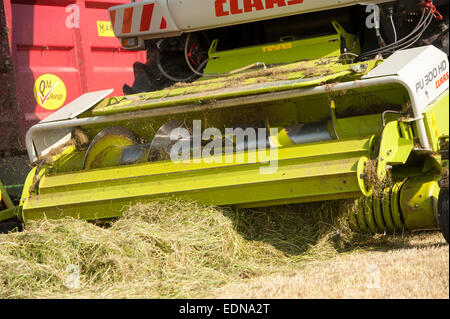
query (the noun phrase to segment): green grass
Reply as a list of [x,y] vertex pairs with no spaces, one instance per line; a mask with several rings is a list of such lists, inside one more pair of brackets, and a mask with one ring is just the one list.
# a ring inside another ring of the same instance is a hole
[[[205,207],[195,203],[172,201],[160,201],[148,204],[140,204],[125,209],[123,217],[101,227],[89,222],[71,219],[38,221],[27,225],[23,232],[0,235],[0,298],[209,298],[220,287],[278,273],[292,274],[302,269],[309,263],[329,260],[339,254],[354,250],[375,240],[385,245],[393,245],[388,238],[375,238],[353,233],[348,226],[345,214],[351,204],[347,201],[318,203],[247,210],[235,210],[228,208]],[[80,286],[69,288],[67,282],[71,277],[71,267],[79,271]]]

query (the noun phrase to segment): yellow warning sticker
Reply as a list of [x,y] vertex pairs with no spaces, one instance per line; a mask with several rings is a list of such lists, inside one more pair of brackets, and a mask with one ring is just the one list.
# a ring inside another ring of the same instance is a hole
[[101,37],[115,37],[113,30],[112,25],[110,21],[97,21],[98,36]]
[[38,104],[45,109],[50,110],[55,110],[61,107],[65,103],[67,95],[66,87],[62,79],[57,76],[53,74],[43,74],[35,81],[34,88],[34,95]]
[[267,46],[263,47],[262,49],[264,53],[269,52],[277,51],[282,50],[290,49],[293,47],[292,43],[281,43],[283,44],[279,44]]

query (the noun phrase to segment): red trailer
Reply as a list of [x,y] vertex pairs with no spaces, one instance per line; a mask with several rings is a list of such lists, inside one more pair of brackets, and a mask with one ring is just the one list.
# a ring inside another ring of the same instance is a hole
[[123,0],[5,0],[0,3],[0,82],[0,179],[6,184],[20,184],[22,167],[26,165],[26,159],[23,140],[26,132],[30,127],[86,92],[113,88],[116,95],[121,94],[123,84],[133,82],[133,63],[137,61],[146,62],[146,53],[142,51],[131,52],[123,50],[112,32],[107,9],[112,6],[127,3]]

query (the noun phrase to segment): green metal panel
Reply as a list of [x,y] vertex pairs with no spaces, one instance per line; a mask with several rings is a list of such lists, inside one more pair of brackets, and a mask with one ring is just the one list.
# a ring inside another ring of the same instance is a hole
[[382,211],[382,207],[381,198],[379,197],[374,197],[373,200],[373,212],[376,222],[378,232],[382,233],[385,231],[386,227],[384,220]]
[[423,111],[425,126],[430,143],[433,151],[435,152],[439,150],[439,138],[443,136],[449,136],[449,90],[447,89],[443,94],[430,105]]
[[417,230],[438,228],[438,223],[436,218],[437,214],[437,202],[440,190],[438,183],[440,176],[430,175],[410,178],[405,182],[401,190],[400,199],[401,212],[407,229],[412,230]]
[[347,70],[335,73],[318,78],[310,79],[289,80],[289,83],[276,82],[272,85],[265,85],[259,84],[233,90],[225,90],[227,83],[221,83],[212,85],[208,85],[208,89],[199,85],[198,90],[204,92],[200,95],[190,94],[185,96],[181,96],[174,99],[165,98],[165,99],[152,97],[152,100],[149,99],[143,103],[139,104],[133,103],[123,103],[131,101],[128,99],[123,101],[119,104],[101,104],[92,111],[92,115],[101,115],[132,111],[149,109],[180,105],[195,105],[201,103],[206,103],[210,101],[262,94],[296,89],[313,86],[351,74],[351,71]]
[[8,208],[10,208],[14,207],[14,204],[11,199],[6,190],[6,189],[5,185],[4,187],[1,181],[0,182],[0,202],[3,200]]
[[16,216],[16,208],[13,202],[8,194],[6,190],[6,188],[2,183],[0,180],[0,203],[3,201],[6,205],[7,209],[5,210],[0,210],[0,222],[14,217]]
[[92,115],[104,115],[182,105],[193,105],[246,96],[284,91],[315,86],[334,80],[345,78],[356,80],[374,68],[380,61],[372,60],[363,63],[366,71],[360,72],[352,71],[360,65],[360,63],[348,65],[341,63],[337,60],[324,61],[317,59],[272,67],[266,70],[247,71],[247,72],[229,76],[211,79],[201,79],[192,83],[179,84],[163,90],[119,97],[106,98],[92,110]]
[[395,226],[392,218],[391,205],[390,199],[391,197],[390,191],[389,189],[385,189],[383,196],[382,210],[383,216],[383,221],[384,221],[387,228],[389,230],[392,232],[396,231],[395,230]]
[[401,189],[404,183],[404,181],[395,184],[392,189],[390,203],[391,201],[391,209],[392,219],[394,224],[397,231],[402,231],[403,229],[403,223],[401,215],[401,209],[400,204],[401,206],[400,193]]
[[369,232],[369,229],[366,223],[365,218],[365,211],[366,213],[365,206],[364,208],[365,203],[363,203],[358,211],[357,216],[358,224],[360,228],[361,229],[365,232]]
[[275,64],[290,63],[298,61],[321,59],[329,57],[337,57],[341,56],[341,51],[344,47],[347,53],[360,54],[360,48],[359,38],[351,34],[347,33],[341,25],[336,21],[332,22],[337,34],[321,36],[297,40],[288,39],[289,37],[280,39],[280,42],[217,52],[218,41],[214,40],[208,53],[209,60],[204,72],[206,74],[219,74],[242,68],[257,62],[261,62],[267,64]]
[[219,42],[215,41],[209,51],[209,61],[203,73],[208,74],[224,73],[250,65],[256,62],[262,62],[266,64],[273,64],[290,63],[302,60],[310,60],[334,56],[339,56],[341,49],[339,35],[332,35],[292,41],[284,41],[276,43],[272,43],[261,46],[255,46],[219,52],[215,50]]
[[12,207],[2,211],[0,211],[0,222],[16,217],[16,207]]
[[413,140],[406,138],[401,137],[400,132],[399,126],[398,122],[394,121],[387,124],[383,131],[379,150],[377,168],[377,174],[381,181],[385,177],[386,173],[386,165],[392,165],[405,164],[413,148]]
[[[256,158],[256,152],[235,153],[230,159],[234,163],[226,163],[227,157],[215,158],[223,163],[166,162],[146,163],[119,167],[98,169],[64,174],[42,176],[39,185],[39,193],[26,198],[23,204],[23,217],[25,221],[46,216],[50,218],[58,218],[62,215],[79,216],[86,219],[106,218],[120,215],[121,207],[132,202],[150,200],[154,198],[172,196],[191,199],[209,204],[224,205],[263,206],[273,202],[284,203],[336,198],[354,197],[361,194],[361,183],[358,170],[360,159],[368,157],[370,138],[365,138],[301,145],[278,149],[278,169],[270,174],[262,173],[261,169],[269,165],[261,163],[267,159]],[[244,156],[242,164],[237,160],[240,155]]]
[[365,200],[364,211],[364,215],[366,223],[369,229],[373,234],[377,233],[377,227],[374,216],[373,211],[373,201],[372,197],[367,197]]

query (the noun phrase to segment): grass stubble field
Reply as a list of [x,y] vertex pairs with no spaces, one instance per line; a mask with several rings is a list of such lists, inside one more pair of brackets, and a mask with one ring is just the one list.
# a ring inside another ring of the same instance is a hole
[[123,217],[101,226],[85,221],[70,219],[52,221],[46,220],[29,223],[24,231],[0,236],[0,298],[264,298],[449,298],[449,247],[439,232],[424,232],[401,235],[367,235],[351,231],[345,214],[353,206],[351,201],[338,201],[243,210],[209,207],[183,201],[166,200],[124,208]]

